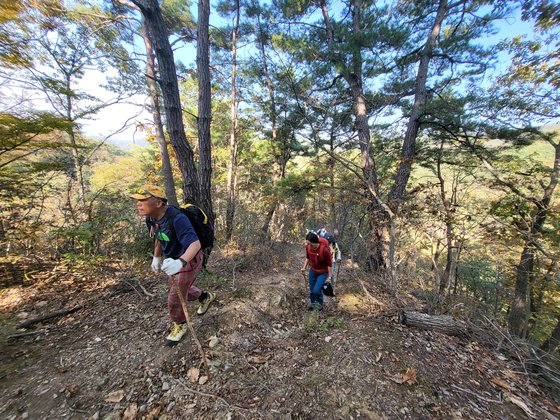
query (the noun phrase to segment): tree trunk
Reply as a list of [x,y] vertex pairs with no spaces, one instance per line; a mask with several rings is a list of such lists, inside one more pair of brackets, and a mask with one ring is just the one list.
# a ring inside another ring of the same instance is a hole
[[428,95],[426,86],[428,74],[429,64],[432,57],[433,49],[440,32],[443,20],[447,11],[447,0],[440,0],[434,23],[425,45],[420,54],[420,60],[416,80],[415,96],[413,105],[401,151],[401,157],[399,167],[394,178],[394,183],[389,194],[389,204],[395,213],[399,206],[399,202],[403,200],[405,189],[409,179],[415,154],[415,148],[416,140],[420,125],[420,120],[423,114]]
[[552,352],[556,350],[560,344],[560,314],[557,318],[557,323],[553,331],[550,336],[541,347],[542,350],[548,352]]
[[[275,197],[270,205],[261,230],[261,237],[264,239],[270,239],[271,237],[269,230],[271,222],[278,205],[278,201]],[[285,162],[283,165],[281,161],[280,165],[276,162],[274,166],[273,181],[273,185],[276,185],[280,179],[284,178],[285,174]]]
[[143,29],[142,34],[145,45],[147,57],[146,74],[146,80],[149,91],[152,109],[152,117],[154,125],[156,139],[158,143],[162,161],[162,169],[161,171],[164,183],[165,191],[169,204],[174,205],[178,205],[177,197],[173,177],[171,164],[167,144],[164,133],[162,120],[160,110],[159,96],[156,84],[156,78],[155,59],[153,49],[146,25],[145,20],[143,20]]
[[[367,268],[373,271],[384,272],[388,267],[390,240],[388,231],[383,231],[380,227],[387,226],[390,216],[386,214],[385,207],[380,199],[379,194],[375,161],[371,149],[371,137],[369,127],[366,101],[363,92],[362,68],[363,62],[360,48],[355,46],[352,58],[352,72],[346,76],[353,98],[353,106],[355,121],[354,126],[358,134],[361,157],[361,167],[365,184],[365,188],[369,193],[371,200],[369,210],[370,234],[368,239],[369,249],[367,260]],[[361,12],[362,4],[361,0],[354,0],[352,9],[353,29],[355,35],[361,33]]]
[[334,230],[337,226],[336,207],[335,203],[336,199],[335,182],[335,176],[334,172],[335,168],[335,160],[333,157],[335,147],[334,140],[335,142],[334,133],[331,132],[330,139],[330,152],[328,160],[327,165],[329,169],[329,195],[330,217],[330,229],[334,235]]
[[458,336],[466,335],[467,331],[467,326],[448,315],[430,315],[422,313],[410,311],[402,311],[399,316],[400,322],[405,325],[411,326],[422,329],[437,331],[447,335]]
[[440,280],[439,289],[439,294],[444,295],[449,284],[449,280],[453,258],[453,219],[452,202],[447,197],[447,193],[445,187],[445,181],[441,169],[441,157],[443,150],[444,142],[442,139],[440,146],[439,155],[438,153],[436,169],[440,188],[440,197],[445,213],[446,239],[447,252],[446,259],[446,264]]
[[560,163],[560,144],[554,144],[555,152],[555,158],[549,184],[545,188],[542,199],[534,202],[537,208],[521,255],[520,262],[517,268],[516,283],[513,301],[511,305],[508,319],[509,329],[512,334],[522,337],[524,333],[525,323],[528,318],[527,301],[527,294],[529,282],[533,275],[534,265],[534,251],[536,246],[537,236],[543,231],[543,227],[550,209],[550,205],[555,188],[558,182],[559,169]]
[[[265,51],[265,38],[263,34],[259,15],[258,17],[258,22],[260,35],[260,41],[259,46],[263,63],[263,71],[265,78],[271,104],[270,109],[271,131],[271,141],[273,150],[278,147],[277,128],[276,118],[277,114],[274,88],[272,82],[269,71]],[[277,201],[275,197],[273,197],[273,202],[271,203],[263,224],[261,228],[261,238],[270,238],[269,230],[271,222],[277,207]],[[285,171],[285,163],[283,163],[281,158],[282,152],[274,155],[273,185],[276,186],[277,182],[284,177]]]
[[198,85],[199,90],[198,101],[198,121],[199,165],[200,199],[200,205],[205,211],[212,224],[214,221],[214,216],[211,195],[211,182],[212,168],[211,145],[211,134],[210,130],[211,118],[211,91],[209,57],[209,25],[210,7],[209,0],[199,0],[198,7],[197,63]]
[[236,0],[236,14],[235,23],[232,32],[232,64],[231,87],[231,128],[229,149],[229,157],[227,179],[227,197],[226,220],[226,241],[230,241],[232,237],[234,225],[234,220],[236,204],[236,189],[237,161],[237,132],[238,122],[237,115],[236,80],[237,33],[238,32],[240,16],[240,7],[239,0]]
[[[78,201],[83,208],[85,208],[85,185],[83,175],[82,165],[75,134],[74,128],[71,125],[67,130],[71,146],[71,152],[73,163],[71,178],[77,182],[78,186]],[[72,73],[66,73],[66,92],[71,92],[66,95],[66,118],[69,123],[74,123],[73,106],[72,98],[73,98],[71,83]],[[71,196],[67,199],[72,200]],[[74,219],[75,215],[73,215]]]
[[[385,227],[392,226],[392,214],[390,210],[380,198],[379,193],[375,161],[371,149],[371,138],[369,129],[367,107],[363,92],[362,69],[363,62],[360,45],[354,45],[351,69],[340,59],[340,55],[334,51],[334,34],[325,0],[320,1],[331,61],[337,67],[343,69],[341,74],[349,85],[353,100],[354,128],[357,132],[361,156],[361,166],[364,183],[364,188],[371,200],[368,208],[370,231],[368,239],[368,253],[366,265],[369,270],[385,272],[387,265],[387,261],[390,257],[391,251],[391,245],[389,229],[384,230]],[[361,0],[353,0],[352,5],[353,31],[355,36],[361,32],[361,12],[362,4]]]
[[509,329],[511,333],[520,337],[524,335],[528,313],[527,306],[527,293],[529,284],[529,280],[532,275],[534,262],[534,254],[532,245],[528,242],[522,251],[520,263],[517,268],[515,292],[508,319],[509,325]]
[[182,176],[184,195],[184,199],[189,202],[200,203],[200,190],[197,169],[194,162],[193,151],[186,137],[182,116],[182,110],[179,93],[176,68],[172,50],[159,5],[157,0],[131,0],[140,10],[145,20],[149,36],[152,41],[158,63],[159,81],[164,102],[167,129],[171,143],[175,151]]

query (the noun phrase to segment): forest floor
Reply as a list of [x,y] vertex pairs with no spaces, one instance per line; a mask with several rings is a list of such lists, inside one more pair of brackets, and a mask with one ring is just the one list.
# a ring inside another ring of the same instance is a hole
[[[210,363],[210,375],[207,379],[196,344],[188,334],[175,348],[163,346],[167,328],[165,276],[148,275],[149,262],[141,263],[134,272],[115,263],[87,269],[62,265],[44,271],[42,279],[29,277],[21,284],[3,288],[0,292],[0,419],[199,419],[311,419],[318,418],[363,419],[445,419],[482,418],[486,419],[559,418],[560,396],[537,385],[511,359],[475,341],[407,327],[397,323],[398,308],[419,309],[422,303],[409,296],[395,300],[369,281],[365,288],[348,260],[343,262],[334,298],[327,298],[322,312],[307,311],[307,288],[299,270],[303,262],[303,248],[275,243],[266,255],[241,252],[213,253],[207,274],[198,279],[200,288],[217,292],[218,298],[204,316],[195,316],[196,305],[190,305],[194,327]],[[17,323],[78,305],[84,306],[73,313],[51,319],[26,330],[16,329]],[[33,335],[16,336],[26,331]]]

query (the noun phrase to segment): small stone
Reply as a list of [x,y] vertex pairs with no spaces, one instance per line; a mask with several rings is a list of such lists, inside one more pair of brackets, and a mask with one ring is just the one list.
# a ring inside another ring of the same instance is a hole
[[216,347],[219,341],[218,337],[214,335],[214,336],[211,337],[209,341],[209,347],[212,348]]
[[219,367],[221,365],[221,361],[219,360],[212,360],[208,362],[208,365],[211,367]]
[[168,391],[170,388],[170,386],[168,382],[164,382],[162,385],[162,391]]
[[24,412],[21,416],[22,419],[27,419],[29,417],[29,413],[28,412]]

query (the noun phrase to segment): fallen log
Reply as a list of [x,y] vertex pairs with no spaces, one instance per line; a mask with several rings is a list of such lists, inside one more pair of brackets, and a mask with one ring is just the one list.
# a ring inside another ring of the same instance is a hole
[[83,305],[77,305],[72,308],[58,311],[36,318],[31,319],[21,323],[16,328],[22,328],[26,329],[37,323],[49,320],[58,317],[73,313],[83,308]]
[[30,331],[21,333],[11,334],[13,335],[8,335],[7,339],[17,339],[31,336],[40,334],[45,332],[45,329],[41,329],[41,330]]
[[399,322],[405,325],[423,329],[437,331],[447,335],[457,336],[466,335],[468,330],[466,324],[459,321],[448,315],[430,315],[418,312],[410,311],[402,311],[399,315]]

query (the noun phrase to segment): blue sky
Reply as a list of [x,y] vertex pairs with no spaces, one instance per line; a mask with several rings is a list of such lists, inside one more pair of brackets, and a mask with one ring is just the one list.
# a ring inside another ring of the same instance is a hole
[[[145,132],[137,129],[144,124],[150,124],[151,115],[145,111],[141,112],[142,105],[147,102],[147,97],[137,96],[128,100],[126,104],[115,105],[101,111],[95,120],[83,121],[83,130],[86,135],[98,138],[103,138],[120,129],[127,120],[135,121],[130,128],[112,137],[110,141],[122,147],[127,148],[134,144],[139,145],[146,145],[145,138]],[[531,23],[522,21],[518,16],[501,21],[497,25],[499,31],[496,35],[480,41],[484,44],[493,44],[500,40],[520,35],[532,35],[533,31]],[[174,51],[176,59],[188,66],[193,66],[196,59],[196,45],[186,45]],[[85,77],[80,87],[87,91],[91,89],[100,85],[104,75],[98,72],[92,72]],[[224,21],[214,11],[211,15],[211,24],[218,26],[224,26]],[[104,94],[98,88],[94,88],[93,94],[103,98]],[[508,64],[507,56],[503,56],[500,62],[504,67]],[[193,8],[193,16],[197,14],[196,4]],[[143,49],[138,46],[138,50]]]

